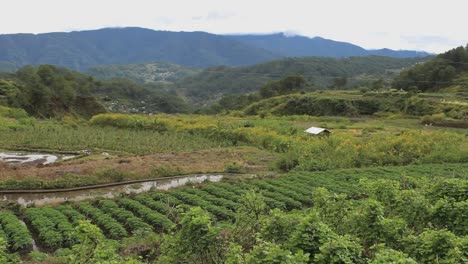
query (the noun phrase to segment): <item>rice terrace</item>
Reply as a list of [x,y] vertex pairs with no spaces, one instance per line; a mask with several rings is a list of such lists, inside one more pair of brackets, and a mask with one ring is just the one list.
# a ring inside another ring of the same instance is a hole
[[365,49],[353,44],[316,37],[291,36],[286,33],[255,35],[224,35],[201,32],[163,31],[133,27],[119,27],[95,30],[35,34],[0,34],[0,263],[102,263],[259,264],[263,263],[376,264],[455,264],[468,262],[468,46],[453,47],[445,52],[380,49]]

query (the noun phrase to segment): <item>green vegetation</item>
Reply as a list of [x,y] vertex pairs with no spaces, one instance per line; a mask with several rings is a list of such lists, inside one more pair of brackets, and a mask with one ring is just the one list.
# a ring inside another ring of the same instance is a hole
[[91,68],[86,71],[87,74],[99,80],[106,80],[118,78],[123,78],[131,80],[138,83],[150,83],[171,84],[186,77],[200,72],[200,70],[195,68],[190,68],[185,66],[164,62],[151,62],[153,63],[137,64],[129,64],[107,65],[96,66]]
[[371,91],[365,87],[359,91],[325,91],[305,92],[309,87],[303,76],[297,75],[290,75],[276,81],[271,81],[260,88],[258,92],[246,94],[225,96],[216,103],[208,107],[201,108],[196,112],[209,114],[220,113],[228,113],[233,110],[241,110],[246,115],[258,115],[262,116],[275,115],[302,115],[325,116],[368,116],[372,115],[379,116],[393,114],[402,114],[410,116],[425,116],[421,119],[424,124],[452,124],[456,127],[467,127],[467,123],[453,123],[452,121],[468,119],[468,104],[466,98],[461,98],[454,93],[437,94],[431,93],[417,94],[410,92],[398,91],[394,89],[386,90],[381,87],[374,87]]
[[188,97],[193,98],[194,101],[210,101],[218,99],[223,95],[241,94],[258,91],[264,85],[268,82],[281,79],[289,75],[302,75],[306,81],[305,91],[309,91],[317,89],[324,89],[330,86],[339,78],[346,77],[349,81],[344,85],[336,88],[340,89],[347,88],[365,86],[371,87],[375,81],[381,79],[387,82],[397,74],[394,74],[403,68],[412,66],[427,59],[421,58],[401,59],[373,56],[367,57],[355,57],[339,59],[314,57],[302,58],[288,58],[250,66],[238,67],[233,68],[222,66],[209,68],[196,75],[188,77],[177,83],[178,87],[183,89]]
[[13,251],[29,250],[32,246],[32,240],[31,235],[26,227],[19,220],[13,213],[6,211],[0,211],[0,239],[3,239],[4,244],[2,245],[7,245],[10,250]]
[[[297,157],[299,167],[309,170],[322,170],[334,168],[364,167],[379,165],[402,165],[423,163],[450,162],[463,162],[467,160],[468,154],[464,148],[460,148],[460,142],[466,142],[465,135],[451,132],[435,131],[415,131],[411,130],[375,128],[369,133],[369,128],[362,128],[361,134],[350,134],[347,129],[337,129],[332,137],[324,138],[319,138],[303,134],[298,126],[290,119],[252,119],[230,118],[224,117],[218,120],[203,116],[180,116],[176,118],[166,115],[161,115],[152,120],[151,118],[146,119],[149,127],[153,121],[159,121],[158,130],[162,126],[168,131],[191,134],[214,140],[221,140],[229,145],[247,144],[279,153],[285,153],[291,157]],[[118,118],[114,115],[106,114],[99,115],[92,119],[93,124],[99,124],[106,125],[111,118]],[[132,116],[119,116],[125,120],[128,120],[133,127]],[[119,126],[126,123],[120,120],[113,125]]]
[[32,115],[43,118],[58,117],[69,115],[87,117],[107,111],[90,93],[97,85],[95,81],[87,76],[61,68],[59,68],[49,65],[42,65],[37,67],[27,66],[10,75],[4,79],[0,79],[0,103],[8,106],[22,108]]
[[[108,251],[109,256],[142,257],[141,261],[156,263],[186,262],[191,263],[215,263],[219,261],[237,264],[236,259],[249,259],[249,263],[264,263],[284,259],[293,259],[293,263],[348,263],[379,263],[385,260],[414,261],[406,263],[431,263],[436,257],[443,263],[462,263],[466,257],[466,238],[468,227],[464,218],[466,207],[468,177],[466,164],[420,165],[401,167],[384,167],[369,169],[354,169],[293,173],[278,178],[218,183],[206,183],[195,187],[184,187],[166,192],[154,192],[110,200],[73,203],[56,207],[29,208],[22,212],[42,246],[55,250],[55,256],[45,256],[61,263],[67,261],[61,257],[77,257],[73,249],[86,242],[72,225],[87,225],[98,230],[101,243],[112,243],[112,238],[127,241],[140,240],[140,246],[135,248],[124,243]],[[148,252],[145,245],[150,244],[156,247]],[[95,226],[82,221],[87,217]],[[151,235],[153,231],[161,235],[156,237]],[[131,255],[127,255],[130,248],[134,248]]]
[[133,27],[125,28],[107,28],[95,30],[38,34],[9,34],[0,36],[0,45],[2,49],[0,56],[0,69],[14,71],[26,65],[51,64],[58,65],[81,71],[100,65],[142,63],[156,61],[163,61],[195,67],[204,67],[216,65],[241,65],[252,64],[270,60],[281,57],[269,51],[244,44],[219,35],[202,32],[183,32],[157,31],[149,29]]
[[[121,129],[117,129],[110,127],[100,127],[84,125],[73,123],[69,126],[65,126],[55,122],[45,122],[35,121],[32,126],[26,125],[19,128],[9,129],[3,132],[0,140],[2,148],[26,147],[32,149],[39,149],[72,150],[78,151],[84,149],[97,151],[104,150],[124,153],[143,154],[162,152],[176,152],[194,150],[226,145],[222,142],[219,142],[187,134],[160,133],[159,131],[147,130]],[[18,122],[14,122],[15,126],[22,125]]]
[[461,46],[439,55],[427,62],[423,63],[404,71],[395,79],[394,84],[395,87],[410,91],[435,92],[447,87],[454,86],[455,89],[462,94],[466,92],[467,81],[463,79],[463,74],[466,74],[468,69],[468,47],[463,47]]
[[294,93],[300,92],[304,93],[303,89],[306,89],[306,80],[300,75],[290,75],[278,80],[269,82],[263,86],[261,88],[258,92],[246,94],[238,95],[229,95],[222,98],[216,103],[208,107],[202,108],[197,110],[198,113],[219,113],[224,110],[239,110],[245,108],[245,107],[258,101],[264,99]]
[[107,112],[105,105],[110,111],[152,113],[165,112],[169,113],[186,112],[190,109],[183,99],[174,93],[169,93],[163,85],[154,84],[140,84],[127,79],[115,79],[98,81],[89,76],[63,68],[59,68],[51,65],[42,65],[37,67],[27,66],[14,73],[0,77],[0,105],[22,108],[32,115],[39,118],[61,118],[65,116],[88,118],[98,113]]
[[[289,173],[277,177],[233,180],[228,182],[191,185],[164,192],[152,192],[106,200],[71,203],[54,207],[22,208],[7,213],[11,223],[23,218],[37,243],[50,254],[32,253],[26,258],[32,263],[66,263],[91,258],[96,263],[103,263],[110,259],[123,263],[272,263],[386,263],[393,261],[404,263],[432,263],[435,258],[442,263],[463,263],[466,258],[466,238],[468,227],[465,222],[468,157],[465,130],[421,126],[418,119],[396,119],[390,116],[386,119],[299,116],[257,117],[182,115],[154,115],[100,114],[87,121],[46,121],[30,119],[24,111],[3,107],[1,113],[6,123],[2,123],[3,145],[12,147],[16,145],[39,148],[77,150],[85,146],[91,149],[118,153],[139,154],[203,149],[221,146],[247,145],[278,153],[279,158],[272,161],[272,169]],[[2,182],[2,189],[42,188],[79,186],[126,179],[127,174],[116,170],[106,170],[93,175],[67,175],[54,180],[40,179],[10,180]],[[24,228],[15,235],[7,223],[0,218],[0,241],[8,241],[1,255],[9,259],[18,259],[18,253],[30,251],[31,234]],[[330,137],[314,137],[301,132],[310,125],[320,125],[333,129]],[[225,164],[225,170],[237,172],[245,168],[233,162]],[[31,124],[19,124],[22,119],[31,120]]]
[[[0,214],[0,263],[232,263],[423,263],[465,263],[468,258],[468,226],[466,219],[468,192],[468,138],[465,128],[468,110],[466,99],[451,87],[445,88],[443,93],[419,93],[415,90],[401,91],[385,89],[387,81],[383,68],[402,62],[377,58],[369,65],[364,65],[371,59],[351,58],[331,61],[326,71],[338,66],[340,74],[335,74],[328,84],[333,89],[347,88],[357,78],[368,78],[358,72],[376,68],[378,79],[359,91],[313,91],[311,76],[292,74],[263,83],[255,93],[225,97],[215,106],[199,110],[219,115],[101,113],[91,116],[73,108],[59,108],[77,99],[66,92],[77,91],[101,98],[111,110],[118,111],[122,105],[133,105],[127,112],[159,111],[176,112],[185,108],[179,96],[169,93],[160,84],[143,84],[121,79],[96,81],[90,77],[51,66],[27,67],[14,74],[2,75],[0,86],[0,145],[2,149],[82,153],[76,160],[36,166],[0,163],[0,189],[43,189],[76,187],[199,172],[253,173],[256,177],[226,177],[219,183],[192,183],[166,191],[151,190],[144,194],[114,195],[115,199],[92,200],[26,208],[10,203],[3,204]],[[332,134],[315,136],[302,132],[312,126],[328,128]],[[136,104],[149,105],[160,95],[162,103],[155,103],[154,108],[137,109]],[[31,252],[35,243],[43,252]],[[43,98],[35,105],[29,98]],[[282,60],[294,64],[302,59]],[[38,95],[44,95],[57,93],[56,98]],[[68,88],[59,92],[61,84]]]
[[[1,137],[0,144],[7,149],[54,150],[77,152],[86,150],[97,153],[105,152],[126,156],[159,153],[169,153],[192,152],[202,150],[213,151],[228,147],[226,151],[237,153],[232,147],[244,146],[261,149],[267,152],[277,153],[278,159],[271,161],[271,168],[280,171],[303,170],[310,171],[373,166],[420,164],[447,162],[466,162],[468,158],[465,130],[453,130],[421,125],[418,119],[396,119],[390,116],[387,120],[356,118],[295,116],[275,117],[253,117],[178,115],[152,115],[101,114],[94,117],[86,123],[67,120],[61,122],[32,120],[29,124],[19,119],[4,118],[5,122],[0,122]],[[171,175],[183,172],[179,169],[159,165],[159,167],[149,168],[143,172],[121,171],[105,167],[86,175],[68,174],[50,179],[44,179],[30,176],[19,179],[6,176],[0,183],[0,189],[10,189],[63,188]],[[332,137],[315,137],[301,132],[310,126],[322,126],[333,130]],[[244,172],[245,162],[227,161],[221,164],[217,171],[236,172]],[[200,159],[193,162],[208,164],[197,170],[184,172],[214,171],[209,169],[212,160]],[[19,110],[3,108],[6,113],[21,114]]]
[[368,50],[350,43],[343,42],[339,42],[317,36],[312,38],[298,35],[292,35],[289,33],[283,32],[281,33],[242,35],[226,35],[230,38],[246,44],[272,51],[287,57],[306,57],[310,56],[342,58],[342,57],[365,56],[375,55],[382,56],[402,58],[407,58],[429,56],[427,52],[404,50],[379,49]]
[[184,100],[175,93],[168,91],[164,85],[152,83],[146,84],[140,84],[129,79],[117,78],[108,80],[100,81],[98,86],[93,91],[93,95],[97,96],[110,111],[115,112],[140,113],[160,113],[158,112],[171,113],[187,112],[191,109]]

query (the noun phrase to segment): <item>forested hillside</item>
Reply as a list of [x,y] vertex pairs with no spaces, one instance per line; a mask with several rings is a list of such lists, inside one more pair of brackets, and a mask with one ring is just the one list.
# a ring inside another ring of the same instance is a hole
[[154,113],[161,112],[171,113],[176,112],[185,112],[189,109],[184,100],[175,94],[167,92],[162,86],[155,84],[140,84],[127,79],[115,79],[99,81],[89,76],[70,70],[49,65],[41,65],[37,67],[29,66],[22,68],[15,73],[1,73],[0,78],[0,105],[21,108],[33,116],[42,118],[61,117],[68,115],[88,118],[98,113],[106,112],[106,105],[109,111]]
[[238,94],[256,91],[269,81],[277,80],[292,74],[301,75],[305,78],[308,89],[340,89],[363,85],[371,86],[373,82],[388,80],[396,75],[401,69],[412,66],[427,59],[425,58],[419,58],[401,59],[385,57],[371,56],[366,57],[355,57],[339,59],[329,58],[310,57],[302,58],[288,58],[250,66],[232,68],[224,66],[209,68],[196,75],[186,78],[176,85],[185,91],[187,96],[192,98],[196,101],[206,100],[207,98],[218,99],[227,94]]
[[149,29],[130,28],[108,28],[96,30],[39,34],[12,34],[0,35],[0,71],[14,71],[24,66],[29,65],[51,64],[65,67],[75,70],[83,71],[95,66],[114,64],[135,64],[162,61],[195,67],[205,67],[219,65],[237,66],[255,64],[285,57],[311,56],[332,57],[343,57],[376,55],[394,57],[415,57],[428,56],[426,52],[404,51],[395,51],[386,49],[376,50],[367,50],[353,44],[325,39],[319,37],[311,38],[299,36],[291,37],[286,37],[282,34],[262,35],[223,36],[204,32],[183,32],[157,31]]
[[84,70],[94,66],[106,64],[120,64],[141,63],[155,61],[166,61],[184,65],[202,67],[217,65],[241,65],[252,64],[270,60],[281,57],[268,51],[241,43],[222,36],[201,32],[179,32],[161,31],[139,28],[108,28],[99,30],[81,31],[67,33],[25,34],[0,35],[0,70],[16,70],[25,65],[53,64],[67,67],[76,70]]
[[154,83],[145,84],[141,84],[125,78],[115,78],[110,80],[100,81],[93,93],[96,96],[108,107],[110,111],[116,112],[137,113],[174,113],[187,112],[191,109],[187,104],[184,99],[177,95],[177,93],[173,90],[168,90],[162,85]]
[[72,115],[89,117],[98,113],[106,112],[106,110],[91,93],[99,85],[95,80],[88,76],[62,68],[58,68],[50,65],[42,65],[38,67],[28,66],[21,69],[13,74],[3,74],[0,78],[0,104],[13,107],[23,108],[31,115],[44,118]]
[[318,37],[311,38],[297,35],[291,36],[284,33],[275,33],[277,34],[257,35],[228,35],[228,37],[246,44],[272,51],[283,56],[294,57],[312,56],[329,57],[342,57],[375,55],[401,58],[420,57],[431,55],[426,52],[411,51],[405,50],[392,50],[388,49],[368,50],[356,45],[349,43],[336,41]]
[[435,92],[452,86],[452,91],[464,92],[467,93],[468,80],[466,77],[468,74],[468,46],[464,47],[461,46],[439,55],[425,63],[422,63],[402,72],[395,80],[394,85],[398,88],[406,90]]
[[186,77],[200,72],[200,69],[188,67],[171,63],[163,62],[150,62],[152,63],[136,64],[125,64],[103,65],[93,67],[87,70],[86,73],[94,78],[103,80],[117,78],[125,78],[140,83],[148,83],[171,84]]

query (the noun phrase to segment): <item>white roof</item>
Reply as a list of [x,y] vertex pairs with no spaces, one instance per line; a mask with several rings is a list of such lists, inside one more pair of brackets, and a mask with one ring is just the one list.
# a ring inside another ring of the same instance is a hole
[[327,129],[318,127],[311,127],[306,130],[304,132],[317,135],[318,134],[322,133],[324,131],[328,131]]

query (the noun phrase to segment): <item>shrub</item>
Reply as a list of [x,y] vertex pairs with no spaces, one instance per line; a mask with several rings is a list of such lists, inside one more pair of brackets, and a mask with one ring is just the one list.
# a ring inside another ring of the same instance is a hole
[[275,166],[277,168],[283,172],[287,172],[293,169],[297,166],[299,165],[299,159],[296,157],[290,155],[292,154],[288,153],[288,155],[284,155],[282,156],[276,161]]
[[234,163],[229,163],[225,165],[225,172],[230,173],[239,173],[241,172],[243,168],[242,165],[237,163],[238,162],[232,162]]

